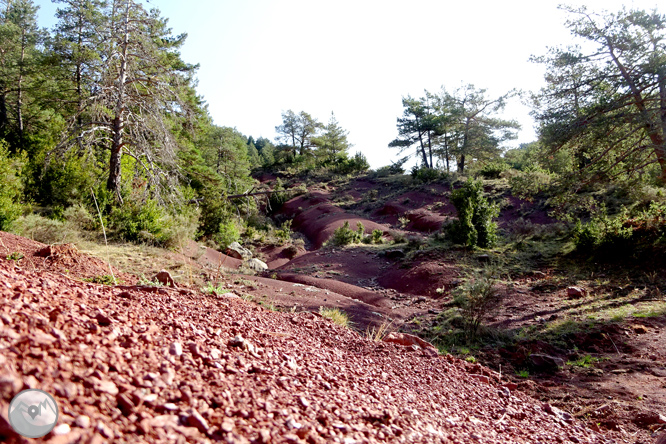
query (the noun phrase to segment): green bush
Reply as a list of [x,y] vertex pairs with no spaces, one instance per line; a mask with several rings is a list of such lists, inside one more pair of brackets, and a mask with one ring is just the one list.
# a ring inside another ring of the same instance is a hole
[[189,240],[195,239],[197,233],[199,222],[199,211],[198,210],[193,210],[185,211],[175,215],[169,215],[165,217],[166,227],[164,234],[164,246],[171,248],[181,248],[185,246]]
[[19,201],[23,190],[23,181],[21,174],[23,168],[26,162],[26,154],[10,157],[6,142],[0,139],[0,230],[7,230],[12,222],[18,218],[22,213],[23,207]]
[[413,179],[419,182],[425,183],[440,179],[441,175],[437,169],[431,168],[414,166],[411,171],[411,175]]
[[666,203],[652,202],[648,208],[631,217],[629,212],[625,207],[616,217],[611,217],[606,214],[604,206],[594,215],[590,221],[584,224],[578,221],[573,231],[573,238],[577,251],[587,254],[595,254],[601,257],[608,258],[625,257],[629,254],[633,255],[663,247],[666,243]]
[[334,231],[333,235],[331,238],[330,243],[337,246],[343,246],[347,245],[361,242],[364,236],[365,229],[362,223],[360,222],[357,223],[357,230],[355,231],[350,228],[349,221],[345,221],[342,227],[340,227]]
[[504,171],[508,169],[508,165],[502,161],[492,161],[486,163],[479,169],[478,174],[487,179],[498,179]]
[[159,244],[164,244],[168,239],[169,222],[165,216],[164,210],[153,200],[150,199],[145,202],[126,202],[120,207],[113,208],[109,217],[111,226],[123,240],[134,242],[145,242]]
[[462,315],[464,322],[464,327],[468,340],[473,341],[476,337],[480,326],[498,306],[500,301],[500,294],[495,286],[496,281],[493,275],[493,270],[489,268],[482,272],[477,273],[458,287],[452,292],[454,303],[462,309]]
[[219,231],[213,235],[213,241],[217,243],[222,249],[226,249],[231,243],[236,242],[240,240],[240,230],[236,222],[232,219],[228,219],[220,223],[219,227]]
[[376,229],[372,231],[371,240],[373,244],[379,244],[383,243],[383,233],[380,229]]
[[463,187],[453,191],[450,198],[458,213],[458,220],[447,226],[447,230],[454,242],[470,247],[478,246],[485,248],[492,246],[497,241],[497,225],[493,220],[500,214],[498,205],[490,203],[483,195],[483,190],[481,182],[473,181],[470,177]]
[[275,186],[273,188],[273,193],[269,194],[268,201],[269,204],[268,207],[270,213],[273,214],[278,212],[284,204],[284,203],[290,199],[290,194],[285,190],[282,182],[280,178],[277,178]]
[[87,208],[80,204],[76,204],[65,209],[62,214],[64,221],[72,227],[80,231],[90,231],[96,229],[99,223],[99,220],[89,212]]
[[537,165],[529,165],[524,171],[516,172],[509,177],[509,183],[512,189],[512,193],[516,196],[527,199],[531,199],[541,192],[548,189],[554,181],[555,175],[549,171]]
[[367,171],[370,167],[366,157],[361,152],[357,152],[353,157],[341,160],[338,164],[335,169],[337,173],[344,174],[361,173]]
[[12,222],[10,229],[13,233],[45,244],[64,243],[74,242],[79,239],[77,231],[70,225],[65,222],[44,217],[37,214],[31,214],[22,216]]

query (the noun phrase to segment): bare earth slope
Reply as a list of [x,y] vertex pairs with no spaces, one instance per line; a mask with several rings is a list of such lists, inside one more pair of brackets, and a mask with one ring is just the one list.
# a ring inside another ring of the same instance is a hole
[[55,395],[60,407],[59,434],[51,433],[41,440],[56,443],[150,442],[339,442],[550,443],[557,442],[594,443],[608,442],[573,418],[502,385],[501,376],[486,369],[423,349],[369,341],[312,313],[274,313],[230,295],[213,296],[182,290],[139,291],[137,287],[113,287],[82,283],[60,275],[18,267],[2,258],[0,262],[0,438],[6,442],[28,442],[13,433],[6,422],[8,404],[14,394],[25,387],[39,388]]

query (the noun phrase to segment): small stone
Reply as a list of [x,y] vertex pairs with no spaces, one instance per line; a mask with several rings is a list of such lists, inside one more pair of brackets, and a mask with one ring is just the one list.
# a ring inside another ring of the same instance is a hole
[[12,375],[8,374],[6,375],[0,376],[0,396],[4,399],[9,401],[18,393],[20,392],[23,387],[23,381],[19,377]]
[[198,343],[194,342],[190,342],[189,344],[188,342],[188,348],[191,354],[197,357],[201,356],[202,355],[200,347]]
[[183,352],[182,345],[181,343],[176,341],[177,342],[172,343],[169,349],[170,354],[179,357],[181,356]]
[[176,288],[176,285],[174,280],[168,271],[164,270],[162,270],[154,276],[154,280],[165,286],[168,286],[172,288]]
[[563,359],[556,357],[543,354],[534,353],[529,356],[530,363],[533,367],[539,370],[547,372],[555,372],[564,367],[565,363]]
[[222,423],[221,425],[221,429],[226,432],[228,433],[233,431],[234,427],[234,422],[229,418],[225,418]]
[[152,427],[159,428],[174,427],[178,425],[178,416],[174,415],[161,415],[155,417],[150,420],[150,426]]
[[57,426],[52,430],[53,434],[58,435],[66,435],[70,433],[71,429],[71,428],[68,424],[64,423]]
[[252,252],[247,249],[243,247],[237,242],[232,242],[226,250],[226,254],[234,258],[242,260],[250,260],[252,257]]
[[85,429],[89,428],[91,424],[91,420],[89,416],[84,415],[80,415],[75,419],[74,423],[77,427]]
[[96,314],[95,318],[100,326],[108,326],[112,324],[113,320],[108,316],[100,309],[98,309],[98,313]]
[[135,407],[133,403],[127,395],[128,394],[120,394],[116,399],[118,406],[122,412],[128,415],[134,412]]
[[249,260],[248,265],[249,268],[255,271],[260,272],[267,270],[269,269],[268,265],[264,262],[258,259],[254,258],[253,258]]
[[488,377],[484,375],[475,374],[471,374],[470,377],[479,381],[483,383],[488,384],[490,383],[490,381]]
[[93,386],[94,390],[98,393],[106,393],[114,396],[118,394],[119,390],[116,385],[116,384],[111,381],[99,381],[93,382]]
[[269,430],[265,429],[261,429],[259,432],[259,440],[260,444],[268,444],[270,443],[272,439]]
[[216,349],[212,349],[210,353],[210,359],[215,360],[221,359],[222,353],[220,350]]
[[231,347],[241,347],[245,344],[245,340],[241,335],[237,335],[227,343]]
[[304,426],[303,425],[294,420],[292,417],[289,417],[286,422],[286,426],[290,429],[300,429]]
[[577,298],[581,298],[585,296],[587,292],[583,288],[575,286],[572,286],[567,288],[567,296],[572,299]]
[[178,408],[176,404],[172,403],[166,403],[161,407],[166,411],[173,412],[178,410]]
[[187,418],[187,424],[193,427],[196,427],[199,431],[203,433],[207,433],[209,428],[207,421],[194,409],[191,409],[189,416]]
[[101,421],[98,421],[96,425],[96,429],[100,434],[109,439],[114,437],[114,433],[112,429]]
[[169,367],[162,371],[161,376],[163,381],[168,385],[172,385],[175,379],[176,375],[176,373],[174,369],[170,367]]

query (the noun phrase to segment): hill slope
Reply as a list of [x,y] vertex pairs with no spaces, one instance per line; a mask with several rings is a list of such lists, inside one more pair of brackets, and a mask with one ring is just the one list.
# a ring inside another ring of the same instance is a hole
[[60,406],[59,435],[49,434],[45,438],[56,443],[98,442],[283,442],[425,442],[542,443],[559,442],[596,443],[609,442],[569,416],[505,385],[499,373],[447,356],[438,356],[434,350],[371,341],[311,313],[274,313],[229,294],[217,296],[178,289],[107,286],[85,283],[38,269],[19,268],[2,257],[0,261],[0,417],[0,437],[7,442],[24,442],[6,424],[8,403],[19,390],[33,386],[53,394]]

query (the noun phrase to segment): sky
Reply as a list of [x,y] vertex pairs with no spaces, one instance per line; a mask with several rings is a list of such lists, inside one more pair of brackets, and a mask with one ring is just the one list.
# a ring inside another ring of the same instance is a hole
[[[396,120],[402,113],[402,96],[421,97],[425,91],[438,92],[443,85],[449,92],[468,83],[486,89],[489,98],[496,98],[515,88],[526,92],[537,91],[543,86],[544,67],[529,61],[531,55],[544,55],[549,47],[568,45],[574,42],[565,26],[566,14],[558,9],[559,0],[460,1],[456,0],[335,0],[149,0],[148,5],[158,8],[176,34],[187,33],[188,37],[182,51],[182,57],[187,63],[199,64],[197,92],[205,99],[215,124],[235,128],[246,136],[276,139],[275,126],[280,125],[282,111],[306,112],[326,124],[333,112],[340,125],[348,131],[353,153],[359,151],[365,154],[373,168],[389,164],[401,156],[387,145],[397,137]],[[529,107],[516,97],[506,108],[502,117],[517,120],[522,126],[518,139],[507,143],[506,149],[537,139]],[[593,11],[615,11],[623,6],[652,10],[659,4],[654,0],[590,0],[583,2],[569,1],[569,5],[586,5]],[[42,26],[50,28],[55,24],[54,14],[57,6],[48,0],[34,0],[40,6],[39,17]]]

